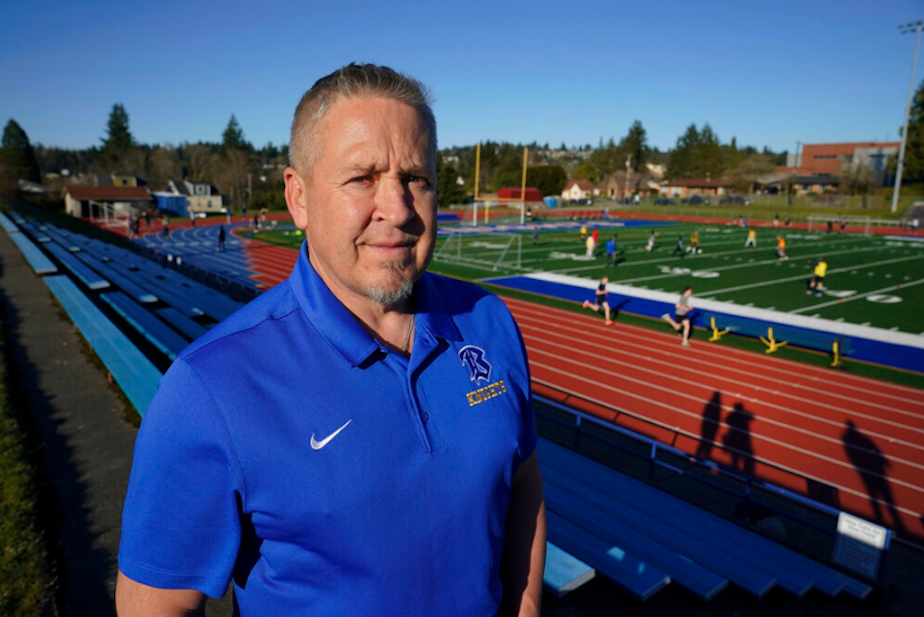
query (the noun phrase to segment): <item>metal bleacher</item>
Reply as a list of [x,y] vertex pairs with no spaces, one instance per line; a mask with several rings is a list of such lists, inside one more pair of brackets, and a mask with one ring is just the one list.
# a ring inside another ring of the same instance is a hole
[[672,581],[704,600],[712,598],[728,585],[733,585],[759,598],[778,586],[799,599],[813,589],[832,597],[842,592],[857,599],[865,598],[872,590],[871,586],[718,516],[552,442],[541,439],[538,448],[549,514],[549,539],[564,550],[585,562],[637,598],[644,601]]
[[153,396],[161,377],[161,373],[148,358],[144,356],[122,331],[111,322],[67,276],[52,276],[44,279],[51,291],[103,363],[132,404],[142,414],[147,408]]
[[188,345],[190,341],[178,333],[141,305],[122,292],[113,292],[100,295],[102,299],[109,305],[141,334],[172,360]]

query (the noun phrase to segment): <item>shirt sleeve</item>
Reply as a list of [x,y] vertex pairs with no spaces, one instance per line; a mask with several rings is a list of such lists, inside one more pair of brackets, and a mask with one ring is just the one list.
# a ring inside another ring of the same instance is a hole
[[164,377],[143,421],[136,440],[130,481],[123,513],[119,563],[120,571],[133,580],[152,587],[166,589],[196,589],[212,597],[221,597],[228,587],[241,540],[241,503],[243,483],[239,465],[222,414],[201,379],[183,359],[178,359]]

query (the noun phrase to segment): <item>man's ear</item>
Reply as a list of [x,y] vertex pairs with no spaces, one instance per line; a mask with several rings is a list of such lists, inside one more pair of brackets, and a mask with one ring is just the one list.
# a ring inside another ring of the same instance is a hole
[[295,169],[291,167],[287,167],[284,171],[285,195],[287,206],[294,223],[296,227],[303,230],[307,228],[308,223],[307,212],[307,193],[305,181]]

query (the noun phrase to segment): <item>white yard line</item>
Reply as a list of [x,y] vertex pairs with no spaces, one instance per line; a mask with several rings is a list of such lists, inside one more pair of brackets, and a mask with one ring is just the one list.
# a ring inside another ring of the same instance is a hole
[[879,294],[891,291],[897,291],[896,287],[906,288],[921,284],[924,284],[924,279],[905,283],[898,285],[893,285],[877,290],[861,293],[816,305],[788,311],[792,314],[801,313],[810,310],[816,310],[822,308],[826,308],[830,306],[834,306],[838,304],[865,298],[872,295]]
[[[684,263],[686,258],[679,261],[676,257],[666,257],[657,259],[648,259],[640,261],[622,262],[617,266],[617,270],[623,270],[629,267],[644,266],[662,263]],[[731,255],[738,255],[743,249],[724,252],[711,252],[701,257],[690,255],[689,259],[708,259]],[[589,270],[599,270],[600,264],[578,268],[571,267],[554,270],[548,269],[549,272],[576,273]],[[822,256],[858,252],[854,250],[837,252],[829,251],[815,254]],[[865,242],[865,240],[850,239],[838,242],[842,244]],[[756,265],[779,262],[777,258],[754,263]],[[871,247],[863,250],[881,250],[881,247]],[[721,268],[703,268],[712,271]],[[743,266],[730,266],[733,267],[747,267],[750,263]],[[765,250],[771,250],[768,246]],[[632,282],[630,280],[620,282]],[[799,256],[803,258],[807,256]]]
[[[743,317],[841,335],[851,336],[915,348],[924,349],[924,339],[918,335],[900,332],[892,332],[882,328],[866,327],[848,323],[840,323],[830,320],[809,317],[753,307],[746,307],[726,302],[693,298],[693,303],[696,308]],[[630,297],[652,300],[673,306],[679,297],[678,293],[660,292],[622,284],[609,283],[606,288],[612,293]],[[597,281],[583,278],[545,272],[524,275],[529,278],[592,290],[597,288]],[[801,281],[804,277],[796,277]]]
[[[714,296],[723,293],[771,285],[778,283],[791,282],[797,280],[805,280],[806,274],[760,282],[721,289],[707,291],[709,295]],[[861,265],[844,268],[828,270],[828,274],[842,273],[847,271],[892,264],[924,258],[924,254],[915,256],[898,258],[876,262],[871,262]],[[816,308],[822,305],[815,305],[811,308]],[[861,252],[859,251],[850,251],[853,252]]]

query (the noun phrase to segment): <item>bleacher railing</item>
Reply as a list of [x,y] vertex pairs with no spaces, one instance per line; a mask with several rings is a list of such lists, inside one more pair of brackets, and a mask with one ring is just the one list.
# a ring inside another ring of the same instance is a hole
[[[545,420],[575,431],[577,438],[589,437],[640,459],[648,459],[648,482],[653,483],[655,469],[663,468],[741,500],[742,516],[746,520],[752,507],[757,506],[818,531],[833,540],[837,537],[836,522],[841,510],[827,505],[772,483],[746,475],[657,440],[645,436],[616,424],[616,419],[609,421],[584,412],[539,394],[533,393],[534,401],[572,417],[574,422],[569,424],[537,410],[537,414]],[[659,453],[664,453],[691,463],[710,473],[732,479],[744,487],[740,493],[720,483],[691,474],[687,470],[658,458]],[[568,399],[578,399],[591,405],[604,407],[620,416],[627,416],[661,430],[667,430],[677,436],[700,438],[679,429],[605,404],[573,393],[568,393]],[[797,513],[782,509],[766,501],[757,499],[754,490],[762,491],[831,519],[831,525],[821,525]],[[645,454],[600,435],[584,432],[581,426],[587,423],[617,434],[634,443],[645,446]],[[894,535],[892,540],[919,551],[924,551],[924,545]],[[760,461],[765,465],[801,479],[805,479],[792,470],[766,461]],[[542,383],[547,387],[555,389],[551,384]]]

